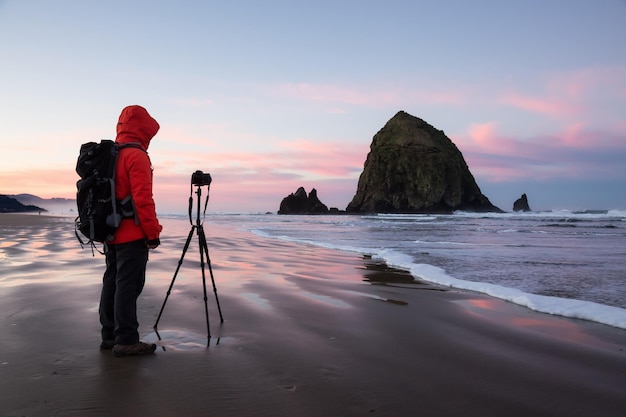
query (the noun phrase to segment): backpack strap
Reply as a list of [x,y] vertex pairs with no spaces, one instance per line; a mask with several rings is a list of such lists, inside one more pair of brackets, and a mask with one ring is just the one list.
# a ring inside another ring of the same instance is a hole
[[79,216],[75,220],[75,234],[80,244],[82,250],[84,247],[84,245],[88,244],[91,246],[92,256],[95,256],[95,251],[96,251],[102,255],[105,255],[104,246],[102,252],[95,244],[92,235],[89,240],[85,243],[78,233],[78,226],[77,228]]
[[[114,208],[116,211],[119,207],[119,211],[122,219],[125,218],[134,218],[135,224],[139,225],[139,221],[132,196],[129,193],[125,198],[118,202],[117,207]],[[147,155],[147,151],[142,147],[140,143],[136,142],[131,142],[122,144],[116,143],[116,145],[118,152],[126,148],[133,148],[138,149],[142,151]],[[117,159],[116,164],[117,166]]]
[[120,150],[126,148],[135,148],[140,150],[147,154],[147,151],[142,147],[140,143],[136,142],[132,142],[120,144],[116,142],[116,146],[118,150]]

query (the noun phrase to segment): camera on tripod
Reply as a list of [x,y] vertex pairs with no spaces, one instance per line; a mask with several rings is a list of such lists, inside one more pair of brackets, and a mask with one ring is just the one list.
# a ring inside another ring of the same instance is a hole
[[[203,223],[209,198],[208,190],[212,180],[210,174],[202,172],[201,170],[196,170],[191,177],[190,193],[188,210],[189,220],[192,226],[183,249],[182,254],[157,318],[154,328],[158,338],[161,340],[157,328],[163,312],[186,253],[190,245],[194,231],[198,238],[200,257],[200,265],[202,273],[202,280],[203,288],[208,341],[210,341],[211,333],[210,333],[205,271],[205,259],[209,270],[221,323],[224,322],[219,301],[215,282],[211,265],[206,237],[204,230]],[[204,212],[201,212],[201,202],[202,186],[207,186],[207,193],[204,205]],[[192,216],[194,199],[192,194],[196,195],[195,225]],[[193,186],[198,187],[193,192]],[[210,343],[207,342],[207,348]]]
[[210,175],[209,173],[205,173],[200,170],[198,170],[193,173],[192,174],[191,179],[191,183],[192,185],[201,186],[210,185],[212,180]]

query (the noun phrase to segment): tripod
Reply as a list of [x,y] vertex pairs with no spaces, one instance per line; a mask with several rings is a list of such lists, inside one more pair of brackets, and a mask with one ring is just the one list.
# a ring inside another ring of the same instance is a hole
[[[164,309],[169,297],[178,273],[180,269],[194,233],[195,231],[199,241],[200,263],[202,274],[202,279],[204,298],[205,313],[207,330],[207,346],[209,346],[211,336],[210,331],[207,298],[205,267],[205,255],[210,275],[220,318],[220,323],[224,322],[217,293],[217,290],[214,278],[205,235],[203,225],[200,219],[200,212],[201,190],[203,185],[210,185],[205,183],[191,184],[196,186],[197,203],[196,224],[192,223],[192,210],[193,198],[189,196],[189,219],[192,227],[189,233],[176,269],[154,326],[154,331],[158,333],[157,327]],[[208,201],[208,188],[204,210],[206,213],[206,208]]]

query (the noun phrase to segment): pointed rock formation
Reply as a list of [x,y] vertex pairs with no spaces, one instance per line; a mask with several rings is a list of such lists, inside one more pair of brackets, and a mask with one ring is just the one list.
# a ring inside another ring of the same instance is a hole
[[521,197],[514,202],[513,207],[513,211],[517,212],[518,211],[528,212],[531,211],[526,194],[524,192]]
[[495,206],[481,192],[466,164],[460,151],[446,135],[424,121],[401,110],[374,136],[358,185],[356,194],[345,210],[351,213],[383,212],[392,213],[448,213],[458,210],[481,212],[503,212]]
[[308,196],[307,195],[305,190],[303,187],[299,187],[295,194],[293,193],[286,197],[282,200],[278,214],[327,214],[329,211],[328,207],[321,202],[317,196],[317,192],[315,188],[312,189]]

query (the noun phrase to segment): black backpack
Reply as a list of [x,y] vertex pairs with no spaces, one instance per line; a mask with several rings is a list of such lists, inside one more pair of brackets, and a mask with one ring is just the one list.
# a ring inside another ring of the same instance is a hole
[[[133,202],[130,195],[120,202],[115,199],[115,180],[116,164],[120,150],[128,147],[132,147],[143,150],[138,144],[130,143],[121,145],[111,140],[104,139],[100,143],[90,142],[82,144],[76,166],[76,171],[80,178],[77,182],[77,203],[78,215],[75,221],[75,234],[81,245],[89,244],[92,248],[92,253],[96,242],[102,243],[112,239],[115,232],[119,226],[122,218],[130,218],[135,217]],[[88,239],[84,241],[79,235],[78,231]]]

